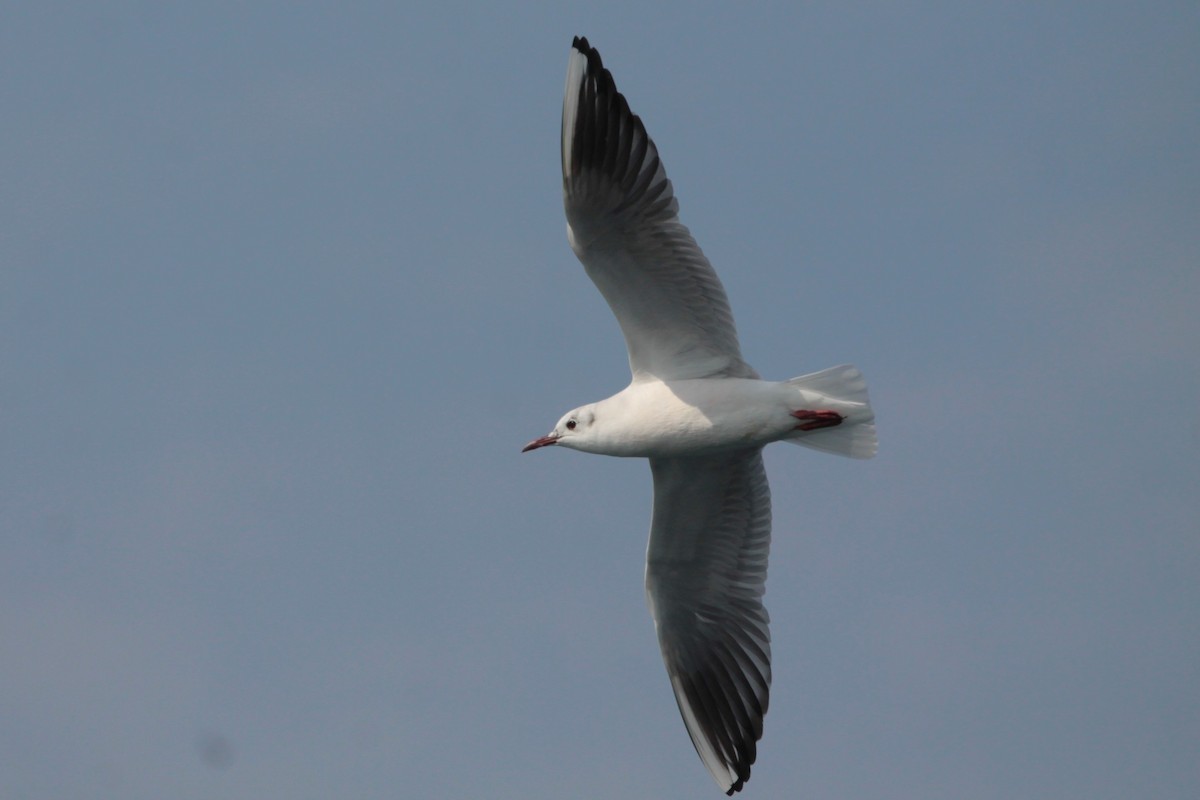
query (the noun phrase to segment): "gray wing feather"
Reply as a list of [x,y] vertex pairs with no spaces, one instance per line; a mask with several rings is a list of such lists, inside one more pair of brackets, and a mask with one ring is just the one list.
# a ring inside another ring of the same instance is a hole
[[572,247],[616,316],[625,338],[634,378],[682,379],[715,376],[758,377],[743,361],[726,293],[717,275],[678,216],[678,205],[656,148],[639,117],[633,114],[595,50],[583,38],[576,38],[569,62],[563,114],[562,155],[564,201]]
[[742,788],[750,773],[768,704],[771,675],[768,615],[762,603],[767,571],[771,521],[769,491],[760,448],[704,457],[650,460],[656,490],[646,570],[646,589],[667,671],[682,715],[696,750],[718,784],[730,794]]

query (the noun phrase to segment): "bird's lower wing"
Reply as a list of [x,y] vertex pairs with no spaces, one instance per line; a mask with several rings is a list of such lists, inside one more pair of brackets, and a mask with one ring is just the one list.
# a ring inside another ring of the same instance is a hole
[[696,750],[719,786],[730,794],[741,789],[750,772],[768,703],[771,673],[768,616],[761,599],[765,589],[770,537],[770,496],[760,448],[692,458],[650,459],[655,489],[653,518],[647,556],[646,589],[666,667],[684,721]]

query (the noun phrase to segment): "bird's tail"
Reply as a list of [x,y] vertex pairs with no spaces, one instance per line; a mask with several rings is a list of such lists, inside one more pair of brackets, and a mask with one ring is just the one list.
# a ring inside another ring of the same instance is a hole
[[802,390],[805,406],[816,406],[811,410],[832,410],[844,416],[841,424],[804,431],[797,430],[796,435],[783,440],[799,445],[854,458],[869,458],[876,454],[877,442],[873,413],[869,401],[866,381],[861,372],[853,365],[841,365],[792,379],[786,382]]

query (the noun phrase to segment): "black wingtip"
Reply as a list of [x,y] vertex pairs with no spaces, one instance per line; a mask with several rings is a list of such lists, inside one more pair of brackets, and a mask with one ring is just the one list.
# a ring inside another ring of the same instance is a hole
[[602,88],[612,92],[618,94],[613,77],[609,71],[605,68],[599,51],[590,44],[586,36],[574,36],[572,47],[587,59],[587,66],[585,74],[592,76],[602,84]]
[[586,37],[574,36],[572,47],[586,57],[588,61],[588,71],[595,74],[600,73],[603,69],[603,63],[598,50],[591,46]]

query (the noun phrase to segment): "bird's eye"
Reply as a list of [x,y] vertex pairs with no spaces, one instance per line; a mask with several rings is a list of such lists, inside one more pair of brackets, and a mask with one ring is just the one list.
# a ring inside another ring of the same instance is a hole
[[566,422],[565,427],[569,430],[575,430],[577,426],[577,422],[575,419],[571,419]]

